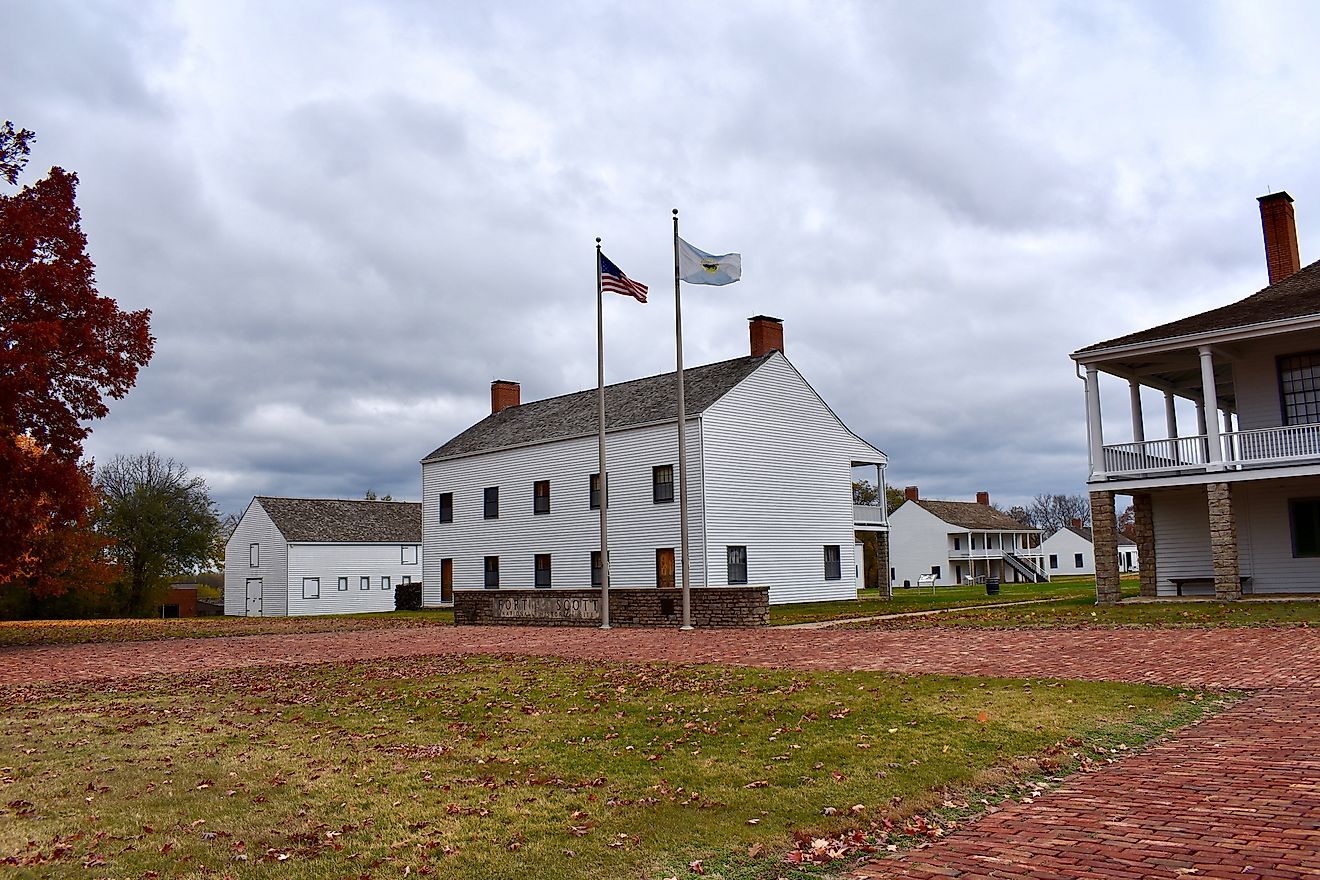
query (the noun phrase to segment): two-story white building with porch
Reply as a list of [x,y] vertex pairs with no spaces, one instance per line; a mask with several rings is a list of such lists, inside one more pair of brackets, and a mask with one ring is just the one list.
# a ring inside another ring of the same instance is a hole
[[[750,320],[750,355],[684,370],[692,588],[764,584],[772,603],[856,598],[855,530],[886,530],[885,507],[852,504],[853,468],[873,469],[883,499],[885,454],[851,432],[784,355],[782,321],[760,315]],[[523,403],[519,384],[499,380],[492,384],[492,413],[422,459],[425,605],[448,604],[462,590],[587,590],[600,585],[597,389]],[[611,589],[675,588],[681,570],[678,477],[676,375],[669,373],[606,387],[607,491]]]
[[1023,525],[991,506],[988,492],[978,492],[974,502],[922,500],[917,487],[909,486],[904,490],[905,500],[890,516],[890,580],[893,585],[913,586],[931,584],[938,586],[983,583],[989,578],[1004,582],[1044,582],[1050,579],[1043,567],[1040,530]]
[[[1089,483],[1097,560],[1097,600],[1106,604],[1119,599],[1114,513],[1116,493],[1133,497],[1143,596],[1210,593],[1221,599],[1237,599],[1244,594],[1320,592],[1320,262],[1301,268],[1291,196],[1282,192],[1259,198],[1270,285],[1233,304],[1081,349],[1071,356],[1085,373],[1089,439]],[[1102,373],[1126,383],[1130,415],[1121,426],[1103,421],[1100,395]],[[1143,421],[1142,402],[1152,395],[1164,396],[1163,438]],[[1179,398],[1195,405],[1195,425],[1178,422]]]

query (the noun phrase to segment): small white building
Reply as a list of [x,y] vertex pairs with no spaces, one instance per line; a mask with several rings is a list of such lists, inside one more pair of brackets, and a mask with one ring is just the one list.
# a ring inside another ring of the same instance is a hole
[[[684,370],[691,587],[766,586],[771,603],[856,598],[855,531],[887,529],[884,506],[854,506],[852,496],[853,467],[873,467],[882,498],[886,455],[849,430],[784,355],[782,321],[760,315],[750,320],[751,355]],[[450,604],[455,590],[588,589],[600,586],[597,391],[593,389],[522,404],[518,383],[492,382],[492,414],[432,451],[422,462],[426,572],[424,605]],[[606,387],[610,585],[618,589],[675,588],[681,584],[676,375],[669,373]]]
[[[1051,576],[1060,575],[1078,575],[1093,576],[1095,572],[1095,554],[1092,529],[1081,525],[1081,520],[1074,520],[1071,525],[1057,531],[1043,542],[1042,551],[1045,557],[1045,566]],[[1138,570],[1137,544],[1120,534],[1117,547],[1119,572],[1133,572]]]
[[252,500],[225,546],[224,614],[243,616],[294,616],[389,611],[395,608],[395,587],[421,580],[422,565],[421,504],[413,502],[279,498],[259,496]]
[[951,585],[982,583],[989,577],[1003,582],[1045,582],[1050,578],[1043,566],[1040,530],[1025,526],[991,506],[988,492],[978,492],[976,502],[921,500],[917,487],[906,487],[904,502],[889,517],[890,580],[894,586],[916,586],[920,584]]

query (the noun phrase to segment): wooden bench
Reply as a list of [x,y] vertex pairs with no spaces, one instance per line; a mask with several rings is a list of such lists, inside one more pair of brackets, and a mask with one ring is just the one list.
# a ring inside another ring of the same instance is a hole
[[[1177,596],[1182,596],[1184,586],[1208,586],[1212,595],[1214,591],[1214,576],[1195,576],[1193,577],[1184,577],[1168,578],[1175,585]],[[1252,576],[1242,576],[1239,580],[1244,592],[1246,592],[1245,588],[1251,585]]]

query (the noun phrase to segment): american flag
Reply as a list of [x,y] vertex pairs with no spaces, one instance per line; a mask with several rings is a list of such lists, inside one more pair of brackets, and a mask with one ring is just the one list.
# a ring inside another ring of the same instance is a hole
[[610,260],[602,253],[600,257],[600,277],[602,290],[633,297],[643,303],[647,303],[647,286],[629,278]]

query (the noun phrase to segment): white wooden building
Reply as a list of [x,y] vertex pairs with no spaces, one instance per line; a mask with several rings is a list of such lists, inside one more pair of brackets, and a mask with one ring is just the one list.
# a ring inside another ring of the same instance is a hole
[[[1080,520],[1074,520],[1070,525],[1055,532],[1043,542],[1042,549],[1045,559],[1045,566],[1050,575],[1076,575],[1095,576],[1095,550],[1091,528],[1082,525]],[[1120,535],[1117,542],[1118,565],[1119,571],[1124,573],[1138,571],[1138,547],[1132,540]]]
[[[1089,478],[1093,521],[1112,520],[1115,494],[1132,495],[1138,543],[1144,548],[1139,562],[1143,595],[1212,594],[1233,600],[1245,593],[1320,593],[1320,262],[1301,267],[1291,197],[1282,192],[1259,198],[1269,286],[1233,304],[1083,348],[1071,356],[1085,372],[1089,445]],[[1097,528],[1097,599],[1102,602],[1119,601],[1117,572],[1104,561],[1116,555],[1113,531]],[[1120,388],[1120,419],[1101,407],[1102,382]],[[1147,407],[1162,415],[1163,426],[1146,421]]]
[[905,487],[905,500],[889,517],[890,585],[911,587],[932,582],[938,587],[983,582],[989,577],[1002,582],[1042,582],[1050,579],[1043,565],[1040,530],[1025,526],[991,506],[988,492],[978,492],[976,502],[922,500],[917,487]]
[[421,504],[412,502],[278,498],[258,496],[252,500],[225,546],[224,610],[226,615],[267,616],[294,616],[389,611],[394,609],[396,586],[421,580],[422,565]]
[[[781,321],[759,315],[751,320],[751,355],[684,370],[692,586],[766,585],[772,603],[855,598],[855,531],[887,529],[883,507],[852,505],[853,467],[874,467],[882,498],[886,455],[851,432],[785,357]],[[517,383],[492,383],[492,414],[436,449],[422,460],[426,606],[449,603],[455,590],[589,588],[599,585],[597,394],[595,389],[522,404]],[[676,381],[673,373],[608,386],[606,390],[610,583],[617,588],[672,588],[680,583]]]

